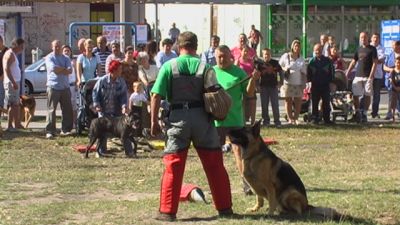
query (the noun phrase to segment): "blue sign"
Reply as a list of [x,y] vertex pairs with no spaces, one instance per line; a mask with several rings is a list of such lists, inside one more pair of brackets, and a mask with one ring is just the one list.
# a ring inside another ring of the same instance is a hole
[[389,20],[387,21],[382,21],[381,24],[381,44],[385,49],[385,54],[387,55],[393,50],[392,47],[392,41],[395,41],[400,40],[400,20]]

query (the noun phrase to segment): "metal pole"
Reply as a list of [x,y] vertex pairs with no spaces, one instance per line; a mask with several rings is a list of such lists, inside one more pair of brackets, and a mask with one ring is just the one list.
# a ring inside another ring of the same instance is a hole
[[302,39],[302,54],[305,59],[307,56],[307,35],[306,31],[307,17],[307,0],[303,0],[303,14],[302,23],[303,21],[302,28],[302,34],[303,32]]
[[267,45],[269,49],[272,49],[272,5],[268,5],[267,8],[267,12],[268,16],[267,20],[268,28],[267,33],[268,37],[268,41]]
[[[159,26],[158,21],[159,21],[158,10],[158,4],[155,0],[155,26],[154,30],[155,34],[153,34],[155,37],[155,39],[158,45],[159,45],[160,42],[160,39],[158,31],[159,27],[158,29]],[[158,46],[158,47],[159,48],[161,46]]]

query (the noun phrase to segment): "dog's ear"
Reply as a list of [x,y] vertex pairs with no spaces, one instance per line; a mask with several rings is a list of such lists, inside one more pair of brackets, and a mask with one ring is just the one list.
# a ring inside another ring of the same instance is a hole
[[256,122],[255,122],[252,128],[252,132],[254,136],[255,137],[256,137],[260,136],[261,122],[261,120],[260,120]]

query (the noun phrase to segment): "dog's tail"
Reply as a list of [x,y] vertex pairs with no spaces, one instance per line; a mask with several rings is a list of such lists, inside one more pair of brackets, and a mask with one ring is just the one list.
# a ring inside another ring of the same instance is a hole
[[343,221],[347,216],[338,212],[338,211],[332,208],[326,207],[317,207],[310,205],[308,205],[308,210],[309,214],[314,215],[321,216],[327,219],[329,219],[337,221]]

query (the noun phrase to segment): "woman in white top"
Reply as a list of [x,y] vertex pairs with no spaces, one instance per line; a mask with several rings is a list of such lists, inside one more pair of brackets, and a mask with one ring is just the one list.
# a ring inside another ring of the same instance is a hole
[[156,65],[150,65],[149,60],[149,55],[145,52],[139,52],[137,59],[137,62],[139,66],[138,72],[139,78],[144,85],[146,91],[146,95],[149,100],[150,94],[151,88],[152,88],[157,77],[159,71]]
[[[298,119],[301,109],[301,101],[306,82],[306,66],[304,58],[300,54],[300,40],[294,40],[291,45],[291,51],[282,55],[279,61],[279,63],[284,71],[289,71],[285,73],[284,83],[281,89],[281,95],[285,100],[285,107],[288,118],[290,124],[298,125],[299,123]],[[294,104],[294,110],[291,108]]]
[[76,59],[73,59],[72,50],[70,46],[66,45],[64,45],[63,47],[62,45],[62,50],[63,54],[71,59],[72,72],[73,73],[69,74],[69,80],[71,96],[71,101],[73,112],[73,127],[77,126],[76,125],[77,115],[77,108],[78,110],[77,101],[77,97],[76,72],[75,73],[76,67]]
[[108,70],[109,65],[112,60],[117,60],[121,62],[124,60],[124,55],[120,50],[120,45],[117,41],[113,41],[111,44],[111,54],[107,57],[105,65],[105,71],[109,71]]

